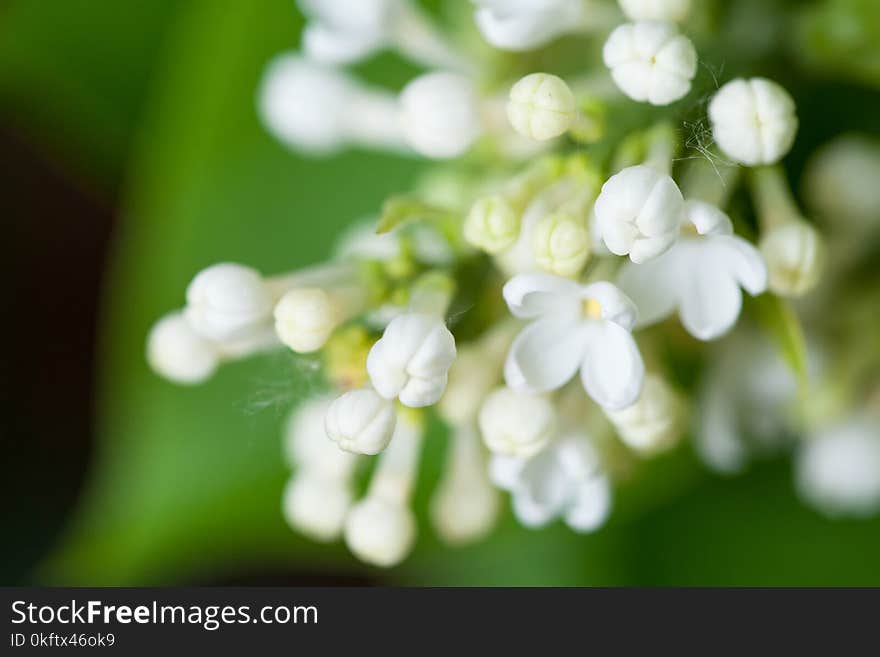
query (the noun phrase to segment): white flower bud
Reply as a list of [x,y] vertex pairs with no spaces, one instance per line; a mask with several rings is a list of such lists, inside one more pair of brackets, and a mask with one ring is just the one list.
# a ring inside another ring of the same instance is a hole
[[379,394],[387,399],[398,398],[403,405],[411,407],[429,406],[437,402],[445,390],[449,369],[456,357],[455,340],[441,318],[421,313],[407,313],[396,317],[388,324],[382,337],[370,350],[367,361],[367,370],[373,386]]
[[794,102],[786,90],[771,80],[760,78],[732,80],[721,87],[709,103],[708,114],[712,125],[714,140],[726,155],[743,164],[751,166],[775,163],[787,154],[793,143],[798,126]]
[[335,65],[346,64],[360,60],[378,49],[386,39],[389,26],[393,17],[392,12],[396,3],[392,0],[360,0],[356,3],[336,0],[299,0],[298,4],[306,15],[312,19],[303,32],[303,49],[310,59],[324,63]]
[[685,96],[691,88],[691,81],[696,74],[697,62],[696,53],[690,39],[679,33],[674,24],[663,22],[644,21],[624,24],[615,29],[606,42],[603,49],[603,59],[619,89],[631,99],[656,105],[667,105]]
[[282,501],[283,514],[289,525],[294,529],[316,540],[323,541],[331,541],[340,537],[352,502],[352,492],[347,481],[325,477],[307,470],[292,477],[285,488]]
[[463,229],[465,239],[470,244],[490,254],[500,253],[513,245],[519,236],[521,221],[521,217],[500,194],[478,199],[471,209],[465,221]]
[[688,15],[691,7],[691,0],[618,0],[622,10],[631,20],[640,21],[650,20],[657,21],[680,22]]
[[271,315],[272,305],[271,295],[261,275],[254,269],[234,263],[223,263],[209,267],[198,274],[189,285],[186,292],[187,304],[185,316],[195,331],[209,339],[217,341],[242,340],[252,336],[264,328]]
[[546,444],[556,430],[557,422],[556,413],[552,404],[547,398],[501,386],[487,397],[479,413],[479,427],[485,443],[493,453],[527,458],[539,452]]
[[150,365],[158,374],[174,382],[188,384],[199,383],[209,378],[215,371],[220,359],[216,345],[195,332],[181,313],[172,313],[162,318],[152,328],[147,339],[147,358]]
[[357,504],[350,512],[345,525],[345,540],[350,550],[362,561],[381,567],[390,567],[396,565],[406,557],[412,548],[416,534],[415,514],[404,504],[377,496],[369,496]]
[[514,129],[520,134],[535,140],[542,141],[557,137],[565,133],[576,119],[576,104],[574,96],[566,83],[559,77],[544,73],[534,73],[521,78],[511,89],[507,109],[507,116]]
[[280,340],[293,351],[300,353],[314,352],[322,348],[339,323],[340,312],[334,299],[322,288],[296,288],[285,293],[274,308],[275,330]]
[[590,254],[590,238],[585,219],[566,212],[558,212],[546,216],[537,223],[532,234],[532,246],[536,262],[543,270],[562,276],[573,276],[581,271]]
[[286,425],[284,439],[284,451],[287,462],[293,468],[303,468],[309,471],[329,478],[342,479],[347,478],[352,472],[357,462],[357,457],[353,454],[343,450],[328,437],[325,425],[325,419],[333,399],[329,397],[321,396],[306,401],[291,414]]
[[432,158],[441,159],[457,157],[467,151],[483,129],[478,97],[472,82],[463,75],[444,72],[436,72],[423,75],[410,82],[403,90],[400,97],[401,117],[405,137],[410,146],[420,154]]
[[571,0],[527,0],[513,4],[506,0],[475,0],[482,7],[475,12],[475,21],[479,30],[488,43],[497,48],[510,51],[522,51],[537,48],[566,33],[578,30],[583,24],[586,17],[585,3]]
[[671,447],[681,438],[683,427],[683,410],[682,403],[673,389],[662,379],[655,375],[650,374],[645,377],[644,385],[640,396],[636,403],[622,410],[605,412],[614,425],[622,441],[637,452],[653,453]]
[[767,264],[769,276],[769,289],[779,295],[796,297],[804,295],[816,286],[824,269],[825,259],[825,248],[823,238],[814,227],[800,220],[786,222],[772,228],[761,238],[759,249]]
[[880,510],[880,423],[876,418],[866,415],[853,417],[832,425],[805,439],[801,446],[796,463],[796,483],[801,496],[809,503],[830,516],[847,516],[864,517],[875,514]]
[[676,240],[684,217],[684,200],[678,187],[671,177],[647,165],[639,165],[624,169],[605,182],[595,204],[594,210],[598,224],[598,231],[609,250],[616,255],[629,255],[633,262],[639,264],[652,259],[669,249]]
[[302,33],[302,48],[309,58],[317,62],[333,66],[345,65],[364,59],[380,47],[383,35],[367,31],[349,32],[343,32],[322,23],[310,23],[305,26]]
[[328,437],[339,444],[342,449],[353,453],[374,455],[385,449],[392,437],[396,423],[396,417],[392,403],[381,397],[372,389],[365,388],[347,392],[333,401],[328,409],[325,420],[325,426]]
[[451,439],[450,454],[444,474],[431,503],[432,520],[437,531],[450,544],[463,544],[478,540],[486,535],[494,526],[499,509],[499,495],[489,480],[487,468],[477,433],[474,428],[468,426],[454,429]]

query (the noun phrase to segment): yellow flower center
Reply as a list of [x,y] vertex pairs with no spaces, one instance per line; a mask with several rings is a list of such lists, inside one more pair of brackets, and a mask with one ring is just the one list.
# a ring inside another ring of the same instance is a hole
[[594,298],[583,299],[582,306],[582,312],[585,317],[596,319],[602,318],[602,308],[600,303]]

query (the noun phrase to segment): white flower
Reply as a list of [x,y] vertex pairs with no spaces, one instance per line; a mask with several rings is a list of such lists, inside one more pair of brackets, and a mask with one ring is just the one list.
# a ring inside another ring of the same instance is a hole
[[555,441],[543,451],[530,459],[525,459],[506,456],[493,456],[490,467],[490,477],[497,486],[512,493],[513,510],[519,521],[525,526],[535,528],[543,526],[560,516],[573,530],[584,533],[594,531],[603,525],[611,509],[611,487],[608,478],[602,470],[598,455],[589,441],[584,436],[568,435]]
[[422,423],[410,416],[409,412],[400,414],[394,436],[388,448],[381,456],[371,481],[365,498],[358,502],[348,515],[345,528],[345,541],[357,558],[377,566],[387,567],[397,564],[409,553],[415,540],[416,532],[415,516],[409,506],[422,439]]
[[395,565],[404,559],[412,548],[416,535],[416,524],[414,515],[410,508],[397,502],[384,499],[380,497],[369,497],[355,505],[348,516],[345,528],[346,543],[354,554],[363,561],[377,566],[388,567]]
[[520,233],[521,217],[500,194],[478,199],[473,205],[465,221],[463,228],[464,236],[468,243],[490,254],[500,253],[514,244]]
[[615,286],[607,281],[581,285],[567,279],[541,274],[521,274],[511,279],[504,287],[502,294],[515,317],[533,320],[514,340],[505,367],[505,378],[510,387],[535,392],[549,391],[561,387],[580,370],[582,384],[589,396],[605,409],[614,410],[625,408],[636,401],[641,391],[644,375],[644,365],[637,346],[630,332],[636,318],[636,306]]
[[631,20],[640,21],[645,20],[679,22],[685,18],[691,9],[691,0],[618,0],[622,10]]
[[165,316],[151,328],[147,342],[147,358],[150,365],[158,374],[177,383],[192,384],[203,382],[213,374],[220,362],[220,354],[217,347],[214,343],[195,332],[182,313],[176,312]]
[[437,532],[451,544],[462,544],[477,540],[485,536],[494,526],[499,508],[499,501],[497,492],[488,479],[486,463],[482,452],[478,434],[472,425],[454,427],[450,438],[449,455],[444,473],[431,502],[432,519]]
[[484,441],[493,453],[521,457],[528,457],[540,451],[554,434],[557,426],[556,412],[551,402],[543,397],[501,386],[487,397],[480,410],[478,420],[481,433]]
[[616,255],[628,255],[634,263],[643,263],[655,258],[670,248],[677,238],[681,224],[684,219],[684,202],[679,188],[671,177],[648,165],[639,165],[623,169],[605,182],[594,206],[598,232],[608,249]]
[[220,263],[207,268],[199,273],[189,285],[186,292],[187,304],[184,316],[196,332],[211,340],[222,341],[248,339],[266,327],[272,312],[272,296],[260,273],[249,267],[232,263]]
[[328,478],[345,479],[351,474],[357,462],[357,456],[340,448],[327,434],[325,420],[333,399],[324,395],[306,401],[292,412],[286,424],[283,446],[286,460],[292,468],[301,468]]
[[622,410],[608,412],[607,415],[615,427],[622,441],[637,452],[653,453],[667,448],[675,444],[681,437],[684,428],[682,403],[675,391],[662,378],[649,373],[645,378],[643,390],[636,403]]
[[535,140],[542,141],[557,137],[565,133],[576,118],[576,104],[574,96],[565,81],[554,75],[543,73],[533,73],[522,78],[511,88],[507,110],[508,119],[515,130],[520,134]]
[[473,0],[479,7],[475,13],[475,22],[486,41],[496,48],[512,51],[530,50],[539,47],[564,34],[578,29],[583,24],[585,17],[584,3],[579,0]]
[[793,220],[772,228],[760,239],[759,248],[767,264],[770,290],[782,296],[802,296],[814,288],[818,282],[824,269],[825,259],[825,249],[823,239],[816,229],[802,220]]
[[478,96],[473,84],[468,78],[460,74],[445,72],[423,74],[405,86],[400,96],[401,120],[406,140],[413,149],[423,156],[440,159],[457,157],[467,151],[483,130]]
[[371,382],[378,393],[387,399],[398,398],[404,406],[417,407],[428,406],[437,402],[445,390],[449,369],[455,359],[456,354],[454,338],[440,317],[420,313],[406,313],[391,320],[381,338],[370,350],[367,361],[367,369]]
[[564,212],[557,212],[546,216],[536,224],[532,233],[532,244],[535,260],[540,267],[548,272],[562,276],[573,276],[580,272],[590,255],[590,237],[586,223],[586,217]]
[[796,462],[796,479],[799,492],[806,501],[829,516],[848,516],[863,517],[875,514],[880,508],[880,422],[876,417],[862,415],[849,418],[825,428],[803,440]]
[[733,234],[730,218],[714,206],[700,201],[687,201],[686,210],[688,220],[694,227],[696,235],[683,233],[673,248],[654,260],[640,265],[625,264],[619,275],[618,284],[635,303],[639,313],[638,327],[649,325],[665,318],[677,310],[683,325],[690,334],[701,340],[711,340],[727,332],[736,322],[742,306],[741,287],[754,296],[765,292],[767,285],[767,268],[759,252],[750,243]]
[[656,105],[667,105],[685,96],[691,88],[691,81],[696,74],[697,62],[696,52],[690,40],[679,32],[673,23],[643,21],[624,24],[614,30],[603,47],[603,59],[619,89],[631,99]]
[[301,9],[312,20],[305,29],[303,35],[303,47],[307,55],[314,60],[330,64],[345,64],[364,58],[378,49],[385,43],[392,13],[398,3],[394,0],[360,0],[356,2],[333,0],[298,0]]
[[287,53],[278,56],[267,65],[258,94],[258,101],[261,118],[269,131],[282,142],[296,149],[319,154],[331,153],[349,144],[371,147],[399,149],[404,145],[399,124],[396,98],[392,94],[364,88],[345,73],[324,66],[296,55]]
[[360,454],[376,454],[384,450],[391,440],[396,424],[396,418],[393,406],[388,400],[382,398],[373,389],[366,388],[347,392],[333,401],[328,409],[325,420],[326,435],[338,444],[343,450]]
[[721,87],[709,104],[708,113],[712,126],[714,139],[726,155],[745,165],[773,164],[786,155],[793,143],[798,126],[794,102],[786,90],[773,81],[763,78],[734,79]]
[[340,322],[341,312],[332,296],[322,288],[296,288],[284,294],[274,308],[275,330],[281,341],[296,353],[307,353],[317,351],[324,345]]
[[282,501],[282,508],[285,519],[292,528],[318,541],[333,541],[341,535],[353,498],[349,481],[324,476],[307,470],[292,476],[284,490]]

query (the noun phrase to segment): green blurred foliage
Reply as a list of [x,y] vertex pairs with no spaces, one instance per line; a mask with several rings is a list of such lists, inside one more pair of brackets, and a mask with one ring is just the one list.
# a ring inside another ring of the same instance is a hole
[[[3,16],[7,38],[0,46],[0,83],[17,121],[99,181],[126,173],[123,212],[107,277],[101,373],[98,389],[99,449],[87,490],[62,542],[33,578],[53,584],[140,584],[205,582],[255,572],[361,573],[388,583],[440,585],[478,584],[567,585],[604,584],[880,584],[880,573],[870,557],[880,549],[880,522],[832,522],[803,507],[795,498],[788,464],[782,461],[759,464],[743,477],[725,480],[707,474],[687,448],[638,466],[633,478],[622,485],[612,523],[595,536],[576,536],[561,525],[539,532],[519,528],[507,511],[497,532],[483,544],[461,549],[446,548],[434,536],[425,515],[431,489],[439,476],[445,443],[442,426],[431,427],[416,502],[420,517],[420,541],[413,557],[398,568],[384,573],[359,565],[341,545],[315,545],[287,530],[280,513],[280,495],[287,473],[281,459],[280,426],[288,408],[319,385],[311,361],[278,354],[224,367],[208,385],[184,389],[158,379],[148,370],[143,356],[146,331],[158,316],[181,305],[183,291],[194,272],[215,261],[241,261],[270,273],[317,262],[328,254],[334,239],[354,219],[378,212],[386,196],[407,191],[425,165],[412,160],[355,151],[326,160],[306,159],[287,152],[262,130],[255,115],[254,94],[263,65],[274,53],[296,46],[301,23],[291,0],[201,0],[118,3],[103,0],[39,3],[11,2]],[[400,84],[412,69],[385,55],[365,67],[366,75]],[[800,160],[828,134],[811,134],[805,118]],[[816,116],[803,89],[794,85],[804,117]],[[880,111],[876,102],[853,112]]]

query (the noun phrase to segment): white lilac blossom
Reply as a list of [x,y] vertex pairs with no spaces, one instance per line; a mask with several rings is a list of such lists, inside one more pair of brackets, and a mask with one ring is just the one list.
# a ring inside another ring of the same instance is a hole
[[686,18],[691,8],[691,0],[618,0],[622,10],[631,20],[638,21],[661,21],[678,22]]
[[501,386],[487,396],[479,412],[479,427],[486,445],[493,453],[521,457],[528,457],[540,451],[554,434],[557,427],[557,419],[556,412],[552,404],[546,397],[534,395]]
[[285,459],[292,468],[303,468],[330,478],[343,479],[350,475],[357,462],[357,456],[340,448],[328,435],[326,430],[325,419],[333,400],[328,394],[308,399],[290,415],[285,428],[283,448]]
[[196,332],[209,339],[220,341],[244,339],[253,335],[265,326],[271,316],[272,308],[272,295],[262,276],[252,268],[233,263],[222,263],[204,269],[193,279],[186,291],[187,305],[184,312],[187,320]]
[[388,325],[382,337],[371,349],[367,361],[367,371],[373,386],[379,394],[387,399],[399,399],[404,406],[415,407],[430,406],[437,402],[445,390],[449,369],[455,359],[456,354],[454,337],[441,318],[421,313],[407,313],[394,318]]
[[345,540],[352,552],[362,560],[377,566],[388,567],[397,564],[409,553],[415,540],[416,530],[415,518],[410,506],[410,502],[422,440],[423,425],[419,418],[411,416],[411,412],[401,412],[397,420],[394,438],[389,447],[381,456],[365,497],[354,506],[346,519]]
[[280,340],[292,350],[301,353],[307,353],[319,350],[325,343],[340,322],[341,310],[327,291],[320,288],[295,288],[284,295],[274,308],[275,328]]
[[280,141],[297,150],[320,155],[331,153],[349,145],[382,149],[403,150],[404,142],[398,114],[397,99],[391,93],[369,88],[357,82],[345,73],[289,53],[279,55],[267,65],[258,94],[258,109],[266,127]]
[[637,401],[643,384],[644,366],[640,352],[630,332],[636,320],[636,306],[614,285],[607,282],[598,282],[582,285],[567,279],[541,274],[520,274],[509,281],[503,288],[504,298],[514,316],[531,321],[513,342],[505,367],[505,378],[510,387],[531,392],[545,392],[557,389],[570,380],[579,370],[583,386],[589,396],[606,410],[620,410]]
[[595,204],[595,212],[598,232],[608,249],[616,255],[628,255],[633,263],[643,263],[657,257],[669,249],[676,241],[684,216],[684,202],[681,192],[672,178],[652,166],[638,165],[620,171],[605,182]]
[[584,25],[588,16],[588,8],[583,0],[473,0],[477,7],[475,14],[475,21],[481,33],[488,43],[499,49],[513,51],[530,50],[539,47],[564,34],[577,31]]
[[722,86],[709,103],[708,112],[715,141],[726,155],[738,162],[750,166],[775,163],[787,154],[793,144],[798,126],[794,101],[785,89],[773,81],[764,78],[734,79]]
[[767,264],[769,275],[769,288],[780,295],[797,297],[805,294],[816,286],[824,270],[825,256],[824,243],[821,236],[815,228],[803,221],[793,221],[773,228],[763,235],[759,244],[759,249]]
[[573,94],[565,81],[554,75],[543,73],[534,73],[521,78],[511,89],[507,109],[507,116],[514,129],[520,134],[535,140],[543,141],[557,137],[565,133],[576,119],[576,102]]
[[607,412],[607,416],[614,426],[621,440],[632,449],[644,453],[655,453],[675,445],[682,436],[684,429],[683,403],[673,388],[662,378],[654,374],[648,374],[638,401],[623,410]]
[[467,151],[484,130],[479,100],[474,84],[465,75],[449,72],[436,72],[423,75],[410,82],[402,91],[400,97],[400,112],[402,127],[407,143],[418,153],[428,158],[443,159],[457,157]]
[[380,396],[370,387],[346,392],[332,402],[327,411],[325,420],[326,432],[329,438],[337,443],[342,449],[352,453],[374,455],[385,449],[391,440],[396,424],[396,417],[393,404]]
[[157,373],[170,380],[178,383],[191,384],[201,383],[212,375],[220,362],[221,356],[217,345],[199,334],[193,329],[181,312],[168,314],[157,322],[150,330],[147,343],[147,358],[150,365]]
[[800,444],[796,462],[796,481],[799,492],[806,502],[832,517],[842,516],[861,517],[875,515],[880,509],[880,419],[867,413],[862,413],[831,424],[807,436]]
[[556,440],[543,451],[528,459],[497,455],[491,459],[490,476],[495,484],[511,493],[514,513],[523,525],[533,528],[542,527],[557,518],[563,518],[567,525],[577,532],[586,533],[594,531],[603,525],[610,512],[612,494],[609,480],[602,468],[598,454],[586,436],[575,434],[564,436]]
[[742,305],[742,288],[753,296],[763,293],[767,286],[767,268],[758,250],[747,241],[733,234],[731,220],[718,208],[702,201],[687,201],[686,206],[688,228],[669,251],[647,263],[639,264],[626,263],[618,276],[619,287],[635,302],[639,314],[637,326],[646,326],[657,322],[677,312],[684,327],[692,335],[701,340],[711,340],[719,337],[732,328],[739,316]]
[[481,445],[479,433],[473,423],[452,428],[445,471],[432,498],[431,511],[433,523],[439,535],[452,544],[464,544],[478,540],[488,534],[494,526],[500,506],[498,493],[489,480],[486,461]]
[[604,45],[603,56],[605,64],[610,70],[615,83],[622,92],[635,101],[647,102],[653,105],[667,105],[685,96],[691,88],[691,81],[696,74],[697,62],[696,52],[690,40],[679,32],[673,23],[651,21],[623,24],[614,30]]

